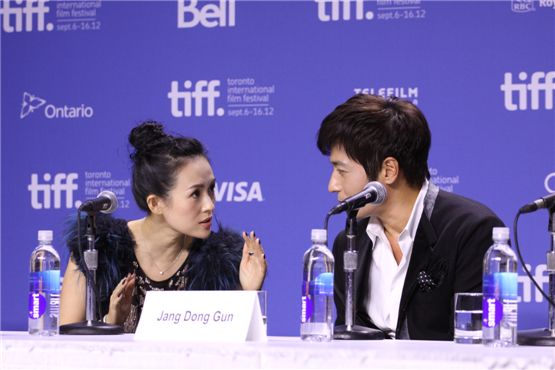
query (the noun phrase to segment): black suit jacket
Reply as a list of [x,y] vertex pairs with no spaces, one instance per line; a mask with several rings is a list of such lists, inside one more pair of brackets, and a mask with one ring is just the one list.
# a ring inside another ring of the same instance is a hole
[[[431,182],[424,204],[424,210],[419,223],[401,296],[396,334],[396,338],[404,338],[428,340],[452,340],[454,332],[453,314],[454,294],[458,292],[481,291],[482,283],[483,255],[492,243],[492,227],[504,226],[502,222],[491,210],[477,202],[439,189]],[[376,328],[368,314],[364,303],[369,291],[369,271],[372,255],[372,243],[366,232],[368,218],[358,221],[357,245],[358,253],[358,266],[355,277],[356,315],[354,324]],[[347,246],[345,233],[341,232],[335,239],[333,250],[335,261],[334,299],[337,313],[336,325],[344,325],[345,307],[345,279],[343,267],[343,253]]]

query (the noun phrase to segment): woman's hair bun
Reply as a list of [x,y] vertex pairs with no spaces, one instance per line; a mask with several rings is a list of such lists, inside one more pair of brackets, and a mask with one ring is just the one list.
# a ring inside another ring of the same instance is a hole
[[135,155],[139,153],[147,153],[162,145],[167,144],[171,139],[164,131],[163,126],[159,123],[155,121],[146,121],[133,128],[129,135],[129,142],[135,149]]

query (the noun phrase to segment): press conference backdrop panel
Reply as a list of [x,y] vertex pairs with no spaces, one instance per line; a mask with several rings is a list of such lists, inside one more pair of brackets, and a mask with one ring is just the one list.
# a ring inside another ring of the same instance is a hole
[[[315,136],[323,116],[356,92],[393,95],[415,102],[427,115],[433,136],[429,165],[432,180],[442,188],[488,204],[510,227],[519,206],[555,191],[555,118],[554,111],[555,67],[555,6],[553,1],[490,1],[472,2],[403,0],[229,1],[3,1],[1,10],[1,280],[1,330],[26,330],[29,256],[36,243],[37,229],[53,229],[64,270],[69,256],[63,244],[63,230],[81,202],[107,189],[117,194],[120,206],[115,216],[128,219],[143,217],[131,194],[128,131],[143,119],[163,121],[169,131],[199,138],[207,146],[217,179],[217,217],[224,225],[239,230],[254,230],[261,237],[270,263],[267,278],[269,335],[298,335],[303,252],[310,246],[310,228],[322,228],[324,215],[338,200],[326,190],[331,168],[327,159],[316,150]],[[526,261],[539,282],[547,289],[546,255],[549,245],[546,210],[520,218],[520,240]],[[547,304],[524,273],[519,271],[520,329],[547,326]],[[329,232],[334,236],[344,225],[343,214],[332,219]]]

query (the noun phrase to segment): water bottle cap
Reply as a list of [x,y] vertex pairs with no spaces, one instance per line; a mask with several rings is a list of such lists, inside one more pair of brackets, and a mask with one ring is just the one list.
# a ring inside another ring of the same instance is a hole
[[39,230],[38,233],[38,240],[41,241],[52,241],[53,239],[53,231],[51,230]]
[[510,232],[508,227],[494,227],[492,230],[492,236],[493,240],[509,240],[510,236]]
[[311,232],[311,240],[315,242],[326,242],[327,240],[327,230],[323,229],[312,229]]

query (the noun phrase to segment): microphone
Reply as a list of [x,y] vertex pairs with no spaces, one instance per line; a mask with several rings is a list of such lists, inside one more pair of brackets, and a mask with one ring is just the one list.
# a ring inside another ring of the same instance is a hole
[[543,208],[551,208],[555,206],[555,193],[552,193],[525,205],[519,209],[520,214],[521,213],[530,213]]
[[383,203],[387,196],[386,188],[381,183],[374,181],[367,184],[362,191],[342,201],[328,212],[328,215],[333,215],[348,210],[356,210],[368,204],[378,205]]
[[108,214],[113,212],[117,209],[118,205],[117,197],[113,192],[105,190],[98,194],[97,198],[85,201],[79,208],[80,211],[91,212],[100,212]]

